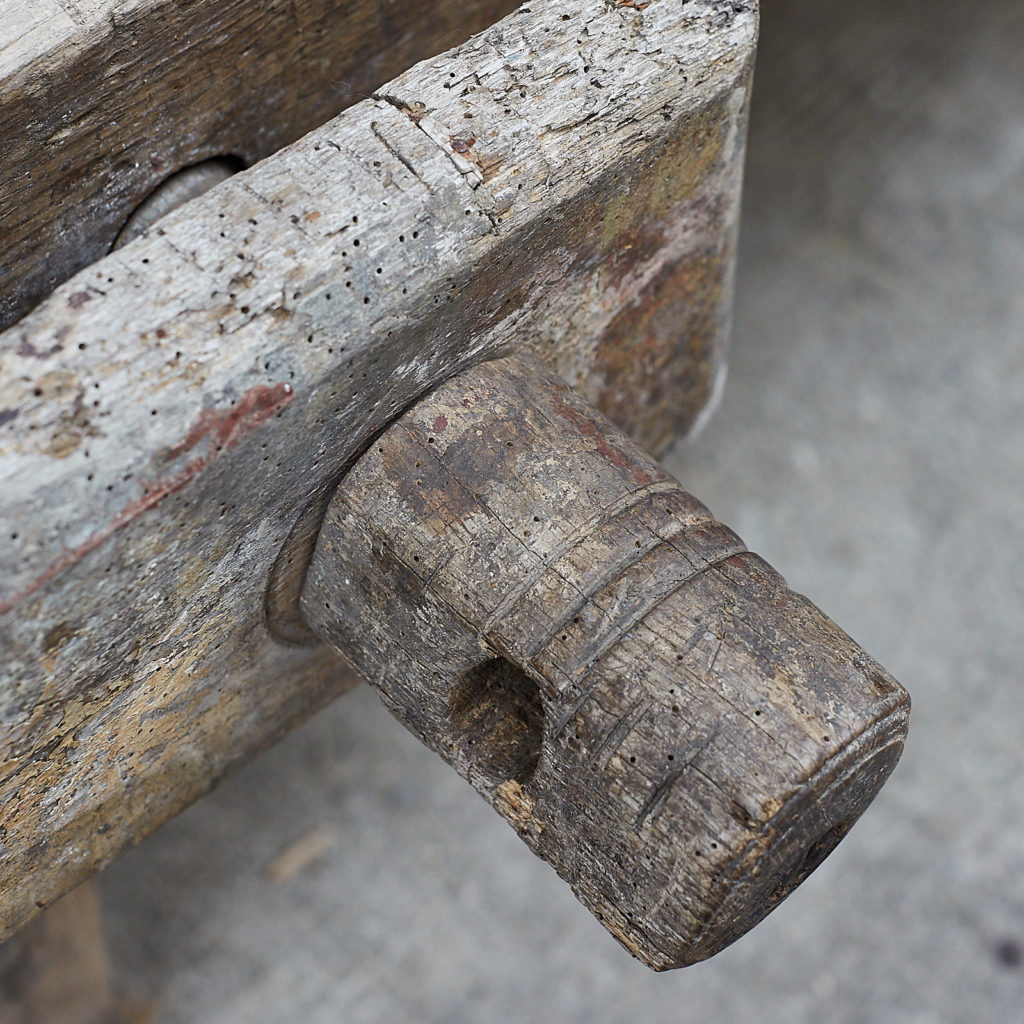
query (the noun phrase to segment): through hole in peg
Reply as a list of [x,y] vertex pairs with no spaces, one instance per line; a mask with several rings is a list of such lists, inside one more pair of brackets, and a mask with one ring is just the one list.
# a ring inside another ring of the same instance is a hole
[[454,730],[465,745],[464,749],[473,768],[495,785],[510,779],[522,784],[532,775],[539,761],[543,736],[543,709],[537,684],[519,668],[503,658],[493,658],[460,675],[453,686],[450,705]]

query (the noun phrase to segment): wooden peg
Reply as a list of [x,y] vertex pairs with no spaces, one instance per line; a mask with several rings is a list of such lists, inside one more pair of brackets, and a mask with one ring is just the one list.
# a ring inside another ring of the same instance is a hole
[[301,608],[311,627],[354,664],[403,723],[471,782],[631,953],[656,970],[683,966],[710,956],[747,931],[792,891],[843,837],[896,765],[906,732],[910,700],[904,689],[810,602],[786,588],[785,581],[630,440],[533,358],[513,355],[463,372],[409,410],[380,436],[347,474],[331,503],[304,586]]

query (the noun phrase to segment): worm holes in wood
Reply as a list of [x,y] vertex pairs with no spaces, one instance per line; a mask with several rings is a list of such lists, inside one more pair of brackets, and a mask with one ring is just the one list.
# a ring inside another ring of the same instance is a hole
[[543,708],[537,684],[516,666],[502,658],[495,658],[482,663],[462,674],[452,688],[450,707],[454,736],[471,765],[494,786],[511,779],[524,784],[533,773],[539,760],[543,735]]
[[[129,216],[111,245],[111,251],[122,247],[141,235],[161,219],[189,201],[202,195],[224,180],[245,169],[245,163],[233,154],[209,159],[183,168],[167,177],[148,194]],[[223,219],[225,215],[221,213],[219,217]]]

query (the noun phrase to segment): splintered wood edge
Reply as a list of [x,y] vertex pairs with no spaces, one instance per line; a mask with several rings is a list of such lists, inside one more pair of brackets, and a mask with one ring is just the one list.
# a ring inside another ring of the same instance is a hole
[[335,120],[172,215],[147,235],[77,275],[0,340],[0,720],[1,937],[204,792],[225,772],[350,685],[351,676],[324,650],[288,647],[272,639],[262,611],[271,567],[308,508],[325,499],[358,449],[410,402],[462,367],[516,347],[530,348],[585,391],[607,335],[619,346],[623,312],[647,316],[647,299],[681,266],[691,289],[671,300],[700,306],[712,364],[727,323],[749,81],[756,33],[754,6],[700,2],[632,7],[587,0],[568,10],[523,8],[446,56],[420,64]]

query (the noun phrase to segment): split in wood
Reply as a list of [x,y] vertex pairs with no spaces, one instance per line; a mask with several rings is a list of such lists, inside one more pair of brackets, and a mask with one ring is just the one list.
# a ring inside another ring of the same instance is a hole
[[394,715],[456,768],[570,884],[578,897],[631,953],[656,970],[686,965],[713,955],[757,923],[817,867],[857,819],[895,766],[906,732],[910,700],[902,687],[806,599],[788,590],[783,580],[637,446],[531,356],[515,356],[479,365],[449,381],[390,425],[347,474],[330,505],[304,586],[302,608],[308,623],[370,681]]

